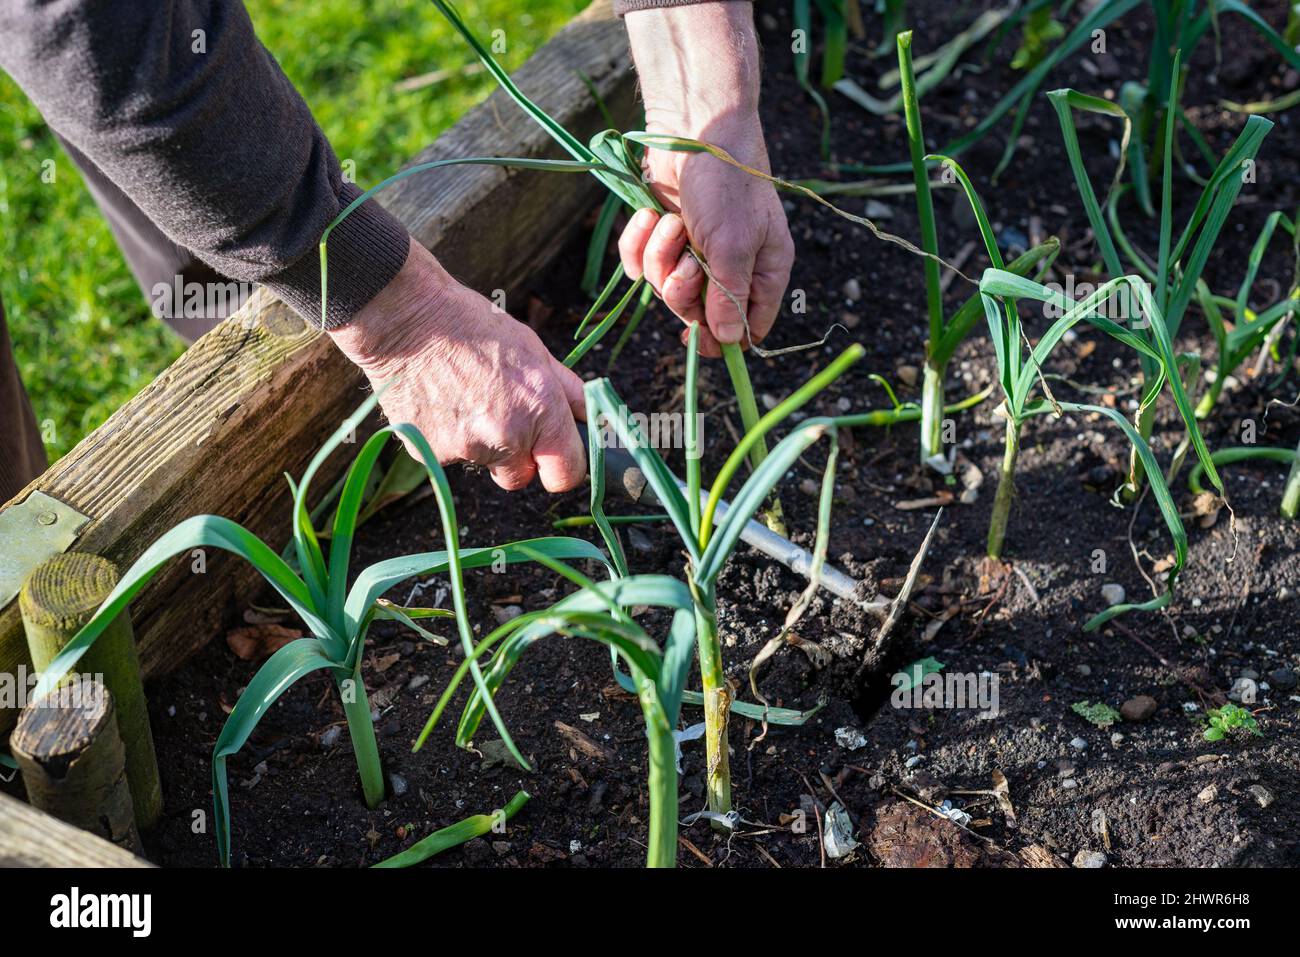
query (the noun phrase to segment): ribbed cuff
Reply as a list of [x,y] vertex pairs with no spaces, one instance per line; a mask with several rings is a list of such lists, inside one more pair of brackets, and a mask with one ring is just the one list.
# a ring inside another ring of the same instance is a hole
[[[396,276],[406,261],[410,246],[408,230],[371,198],[353,211],[330,233],[327,245],[328,287],[328,308],[325,315],[325,329],[332,329],[345,324]],[[313,325],[320,326],[322,318],[319,250],[313,249],[288,268],[265,281],[266,286]],[[339,211],[363,193],[355,184],[344,182],[339,197]]]
[[708,2],[717,2],[717,0],[613,0],[613,8],[615,15],[621,17],[628,13],[643,10],[685,6]]

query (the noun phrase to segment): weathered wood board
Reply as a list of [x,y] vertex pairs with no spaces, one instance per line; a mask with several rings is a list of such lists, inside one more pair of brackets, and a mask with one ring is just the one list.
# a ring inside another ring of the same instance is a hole
[[[125,569],[158,535],[190,515],[214,512],[237,520],[278,548],[287,534],[290,497],[281,473],[299,474],[318,445],[364,397],[364,381],[329,340],[262,289],[240,311],[195,344],[156,380],[10,502],[8,508],[39,489],[91,518],[72,547],[103,555]],[[407,178],[378,197],[455,277],[487,294],[500,288],[510,295],[544,268],[598,200],[600,187],[590,176],[479,167],[454,167]],[[515,75],[520,87],[576,134],[585,137],[607,125],[583,78],[588,78],[614,117],[631,122],[636,89],[625,33],[606,0],[598,0],[532,57]],[[185,555],[174,560],[133,602],[132,613],[145,677],[176,667],[217,632],[224,609],[249,596],[260,579],[232,557],[209,553],[201,576]],[[472,155],[560,156],[560,149],[503,94],[497,91],[411,162]],[[28,660],[16,600],[0,611],[0,672],[13,672]],[[318,476],[319,488],[327,488],[347,460],[338,455],[329,473]],[[13,727],[14,713],[0,710],[0,736]]]
[[0,793],[0,868],[25,867],[100,867],[113,868],[154,866],[147,861],[95,835],[52,817],[4,793]]

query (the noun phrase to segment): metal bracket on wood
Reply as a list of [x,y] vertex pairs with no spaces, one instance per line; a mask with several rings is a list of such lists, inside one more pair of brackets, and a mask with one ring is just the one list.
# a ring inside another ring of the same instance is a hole
[[73,543],[90,518],[43,492],[33,491],[26,500],[0,512],[0,607],[7,605],[17,596],[23,584],[39,564],[56,555],[65,552]]

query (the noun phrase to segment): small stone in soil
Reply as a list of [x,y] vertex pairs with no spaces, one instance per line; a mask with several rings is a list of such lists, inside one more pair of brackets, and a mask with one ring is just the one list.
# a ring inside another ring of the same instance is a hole
[[398,774],[394,773],[390,773],[389,780],[391,792],[394,797],[401,797],[408,791],[409,785],[405,778]]
[[1267,808],[1274,802],[1274,796],[1272,792],[1264,786],[1259,784],[1250,785],[1248,789],[1261,808]]
[[1113,732],[1110,738],[1112,747],[1119,748],[1123,743],[1125,739],[1125,735],[1118,732]]
[[835,730],[835,741],[841,747],[851,751],[859,749],[867,744],[866,736],[858,729],[850,726],[843,726]]
[[1155,713],[1157,706],[1155,699],[1147,695],[1138,695],[1125,701],[1120,708],[1121,717],[1126,721],[1139,722],[1147,720]]
[[322,732],[319,738],[319,743],[322,749],[331,749],[338,743],[342,730],[340,726],[334,725]]
[[1218,789],[1216,784],[1210,784],[1198,793],[1198,800],[1202,803],[1213,803],[1218,797]]
[[846,299],[852,302],[856,302],[860,299],[862,294],[861,285],[857,278],[850,278],[843,284],[842,291]]
[[1297,684],[1297,677],[1295,672],[1291,669],[1286,667],[1282,667],[1269,672],[1269,680],[1272,686],[1282,691],[1288,691],[1294,689]]
[[502,606],[493,606],[493,614],[499,624],[504,624],[523,614],[522,606],[511,604]]
[[407,686],[407,690],[414,691],[428,683],[430,679],[427,675],[416,675],[410,679]]
[[643,530],[633,527],[627,529],[629,543],[634,550],[641,553],[651,553],[654,549],[654,543],[650,538]]
[[1088,742],[1084,739],[1080,737],[1076,737],[1070,741],[1070,746],[1079,751],[1085,750],[1088,746]]
[[1080,850],[1074,858],[1072,863],[1075,868],[1090,869],[1104,868],[1107,863],[1107,858],[1105,854],[1099,851],[1092,851]]
[[1126,593],[1122,585],[1115,583],[1108,583],[1102,587],[1101,592],[1103,599],[1107,602],[1108,606],[1114,606],[1120,604],[1125,601]]

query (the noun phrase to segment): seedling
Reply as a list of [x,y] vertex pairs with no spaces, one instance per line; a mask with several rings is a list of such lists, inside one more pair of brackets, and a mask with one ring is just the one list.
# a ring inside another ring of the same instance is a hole
[[1026,14],[1023,21],[1021,43],[1014,54],[1010,65],[1013,70],[1023,70],[1032,68],[1042,61],[1047,54],[1051,44],[1065,36],[1065,28],[1053,15],[1054,11],[1050,3],[1040,3]]
[[1259,729],[1257,720],[1249,710],[1237,704],[1229,703],[1220,708],[1207,711],[1206,716],[1208,723],[1203,735],[1206,741],[1219,741],[1235,734],[1247,733],[1257,736],[1263,736],[1263,732]]
[[[339,692],[367,805],[374,807],[384,798],[384,783],[371,712],[359,664],[366,635],[374,620],[397,620],[424,637],[445,644],[417,623],[417,619],[454,615],[467,656],[474,650],[463,588],[463,569],[530,560],[536,557],[604,560],[599,549],[580,539],[555,537],[491,548],[460,549],[452,494],[444,473],[423,436],[410,424],[395,424],[380,429],[364,443],[349,470],[339,496],[327,556],[310,522],[307,505],[310,482],[330,454],[356,433],[379,399],[377,392],[352,414],[316,453],[299,483],[289,480],[293,493],[293,545],[300,573],[296,574],[274,550],[234,521],[214,515],[193,516],[163,535],[130,567],[98,611],[47,667],[33,692],[33,701],[46,696],[153,576],[174,556],[197,549],[220,548],[250,562],[306,625],[312,637],[294,640],[275,652],[259,669],[234,706],[215,744],[212,763],[215,827],[220,860],[226,866],[230,859],[230,824],[226,761],[242,747],[266,712],[295,681],[316,671],[329,670]],[[382,449],[393,435],[402,437],[419,456],[435,493],[446,549],[388,559],[363,569],[348,588],[351,551],[364,490]],[[381,598],[391,587],[415,575],[445,574],[450,578],[454,610],[402,607]],[[485,687],[476,659],[468,659],[476,685]]]
[[1106,729],[1122,719],[1119,712],[1103,702],[1092,703],[1088,701],[1080,701],[1072,705],[1071,710],[1082,718],[1100,729]]

